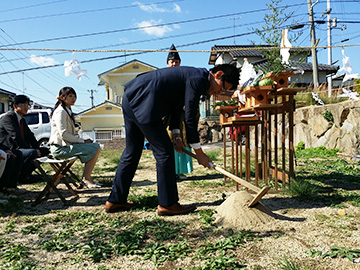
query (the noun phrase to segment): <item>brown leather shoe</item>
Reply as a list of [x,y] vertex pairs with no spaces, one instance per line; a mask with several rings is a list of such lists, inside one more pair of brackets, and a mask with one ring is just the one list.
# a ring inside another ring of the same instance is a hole
[[187,205],[183,206],[178,203],[176,203],[174,204],[166,207],[164,206],[158,205],[157,210],[157,214],[160,216],[169,216],[186,214],[194,211],[195,209],[196,211],[196,206],[191,205]]
[[105,207],[105,211],[108,213],[112,213],[120,211],[125,211],[130,210],[131,206],[132,208],[132,203],[118,204],[116,204],[106,201]]

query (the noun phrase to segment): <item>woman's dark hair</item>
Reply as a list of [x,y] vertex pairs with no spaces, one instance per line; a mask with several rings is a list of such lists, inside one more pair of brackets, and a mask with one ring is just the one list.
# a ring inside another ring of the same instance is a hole
[[215,66],[209,70],[214,74],[219,71],[223,71],[222,81],[224,81],[230,83],[232,86],[231,90],[232,89],[236,89],[239,82],[240,72],[240,70],[233,65],[229,64],[223,64]]
[[[57,107],[60,105],[64,108],[67,113],[69,111],[65,109],[66,105],[65,102],[59,97],[65,98],[70,94],[72,94],[76,96],[76,94],[75,90],[71,87],[64,87],[59,91],[59,95],[57,96],[57,100],[58,100],[55,105],[53,110],[50,115],[51,118],[53,114]],[[69,114],[71,118],[75,125],[75,121],[73,113]]]

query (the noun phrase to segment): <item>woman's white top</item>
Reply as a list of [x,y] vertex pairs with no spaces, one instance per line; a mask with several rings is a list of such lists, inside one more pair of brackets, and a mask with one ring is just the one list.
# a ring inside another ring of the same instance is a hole
[[75,126],[70,116],[72,113],[70,109],[62,107],[63,106],[59,105],[54,112],[52,116],[51,123],[51,135],[49,140],[49,144],[55,144],[61,146],[69,146],[73,143],[84,143],[84,139],[78,137],[75,131]]

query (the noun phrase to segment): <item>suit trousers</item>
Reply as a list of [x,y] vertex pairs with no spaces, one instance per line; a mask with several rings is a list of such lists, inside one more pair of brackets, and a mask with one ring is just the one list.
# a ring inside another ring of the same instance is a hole
[[20,173],[18,181],[21,183],[27,183],[27,180],[28,178],[35,169],[36,168],[34,164],[33,165],[33,160],[37,158],[37,151],[34,149],[27,149],[19,148],[21,149],[16,149],[21,152],[23,156],[23,163]]
[[114,179],[111,192],[109,196],[108,201],[112,203],[126,203],[132,181],[140,159],[144,144],[144,138],[146,137],[150,144],[156,161],[158,201],[161,206],[169,206],[175,203],[179,200],[175,174],[174,155],[174,148],[162,120],[161,119],[148,124],[139,124],[125,96],[124,96],[122,104],[125,124],[126,140],[126,146],[122,154]]
[[14,155],[7,153],[7,157],[6,166],[3,174],[0,179],[0,187],[5,188],[16,188],[21,167],[22,167],[23,162],[23,158],[22,153],[18,150],[14,150],[12,151]]

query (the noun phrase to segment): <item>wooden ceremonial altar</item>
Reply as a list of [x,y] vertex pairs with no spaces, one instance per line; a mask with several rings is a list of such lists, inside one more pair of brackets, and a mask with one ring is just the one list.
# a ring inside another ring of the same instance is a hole
[[[253,182],[255,186],[272,186],[275,191],[283,189],[285,185],[294,175],[294,139],[293,128],[294,96],[301,88],[288,88],[288,77],[292,76],[293,72],[283,72],[276,76],[272,74],[267,74],[266,78],[271,78],[276,84],[269,86],[250,86],[243,89],[241,94],[245,94],[245,105],[233,106],[217,106],[215,109],[220,111],[220,123],[223,129],[224,168],[226,171],[226,142],[227,138],[226,129],[230,130],[231,138],[231,172],[249,182]],[[245,136],[245,146],[239,141],[239,130],[242,130]],[[237,182],[236,190],[240,189]]]

